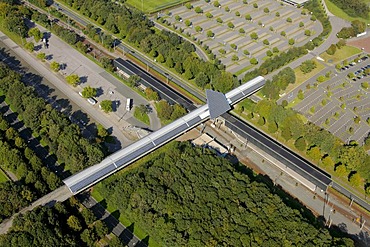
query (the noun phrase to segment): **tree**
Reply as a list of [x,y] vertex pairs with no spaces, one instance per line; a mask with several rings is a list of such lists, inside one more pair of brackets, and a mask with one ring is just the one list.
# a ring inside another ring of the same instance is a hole
[[311,147],[307,152],[308,156],[314,160],[317,161],[321,159],[322,155],[319,147],[315,146],[313,147]]
[[299,137],[295,142],[294,144],[297,149],[301,151],[305,151],[306,149],[306,139],[305,141],[304,137]]
[[185,25],[189,27],[193,24],[192,23],[191,21],[187,19],[186,21],[185,19]]
[[227,24],[229,28],[233,29],[235,27],[233,23],[232,22],[228,22],[228,24]]
[[274,132],[275,134],[278,129],[278,127],[275,121],[273,121],[269,123],[268,126],[268,131],[273,134]]
[[303,93],[302,89],[300,89],[297,96],[299,98],[297,99],[303,100],[304,98],[304,91]]
[[132,87],[134,87],[138,85],[141,79],[141,77],[137,75],[131,75],[128,80],[129,85]]
[[160,98],[158,94],[158,92],[154,91],[152,88],[148,87],[145,90],[145,95],[147,96],[148,100],[154,101],[158,101]]
[[250,52],[248,50],[244,50],[243,53],[248,56],[249,54],[250,56]]
[[81,222],[80,221],[76,216],[72,215],[67,219],[67,223],[70,228],[75,231],[79,231],[82,230]]
[[195,26],[195,31],[198,32],[202,32],[203,29],[199,26]]
[[252,57],[250,60],[250,63],[253,65],[257,65],[258,64],[258,60],[256,58]]
[[105,223],[100,220],[96,221],[94,225],[94,229],[96,233],[99,238],[102,238],[109,233],[108,227],[107,227]]
[[330,46],[326,51],[326,53],[330,55],[334,55],[336,51],[336,47],[337,48],[335,44],[331,44]]
[[97,88],[93,88],[90,86],[86,86],[88,87],[83,88],[82,92],[80,93],[82,93],[82,97],[87,98],[95,97],[97,93]]
[[41,32],[40,31],[36,26],[35,28],[31,28],[28,32],[29,37],[30,36],[33,36],[36,43],[37,43],[41,40],[42,36]]
[[25,45],[25,47],[28,51],[33,52],[35,47],[33,42],[27,42]]
[[67,76],[66,75],[66,80],[68,84],[73,85],[71,86],[75,87],[79,84],[80,80],[80,77],[76,74],[72,74]]
[[194,9],[196,13],[201,14],[199,13],[203,13],[203,11],[201,7],[197,6],[198,7],[194,7],[196,8]]
[[223,23],[223,20],[219,17],[215,20],[219,23]]
[[270,44],[268,40],[266,39],[264,39],[263,42],[264,45],[269,45]]
[[239,57],[238,56],[234,54],[231,59],[233,61],[238,61],[239,59]]
[[213,15],[209,12],[207,12],[206,15],[206,17],[210,19],[211,18],[213,18]]
[[60,64],[54,61],[52,63],[51,61],[50,67],[54,72],[58,72],[60,69]]
[[334,162],[330,156],[329,155],[325,156],[322,160],[322,163],[324,167],[329,168],[334,168]]
[[289,17],[285,20],[289,23],[293,22],[291,21],[293,20]]
[[265,7],[264,9],[264,13],[269,13],[269,8]]
[[207,33],[207,37],[214,37],[214,33],[210,30],[208,30]]
[[280,17],[280,13],[278,12],[276,12],[275,15],[276,17]]
[[245,17],[245,19],[249,21],[253,19],[252,18],[250,14],[246,14]]
[[257,3],[253,3],[253,7],[256,8],[258,8],[258,4]]
[[225,10],[226,12],[230,12],[230,8],[227,6],[226,5]]
[[46,56],[46,54],[44,53],[38,53],[37,56],[37,58],[43,61],[44,63]]
[[246,31],[242,28],[240,28],[239,31],[239,33],[244,34],[245,32]]
[[110,135],[109,134],[109,133],[107,129],[102,126],[104,125],[98,124],[97,125],[97,134],[100,138],[104,138]]
[[311,36],[311,31],[309,30],[305,30],[304,34],[307,36]]
[[295,41],[292,37],[291,40],[290,38],[288,42],[289,44],[290,45],[294,45]]
[[348,173],[346,168],[345,165],[341,164],[342,165],[337,165],[335,169],[335,173],[340,177],[343,177],[347,175],[347,173]]
[[273,51],[272,49],[273,53],[279,53],[279,51],[278,47],[273,47]]
[[268,57],[272,57],[273,56],[273,52],[269,50],[266,52],[266,54]]
[[316,62],[312,60],[308,60],[304,61],[299,67],[301,71],[305,74],[310,72],[317,67]]
[[258,34],[256,32],[252,32],[250,35],[250,38],[254,40],[257,40],[258,38]]
[[214,7],[220,7],[221,6],[219,2],[217,1],[216,1],[213,3]]
[[203,88],[209,83],[209,79],[207,75],[203,72],[198,72],[200,73],[196,76],[195,81],[195,82],[199,87]]
[[161,119],[165,120],[169,120],[173,111],[172,107],[169,105],[167,101],[163,100],[162,100],[158,102],[157,109],[158,117]]
[[359,187],[362,183],[362,179],[359,173],[357,171],[356,173],[352,173],[349,178],[349,181],[351,185],[355,187]]
[[236,11],[235,14],[237,17],[240,17],[240,12],[238,11]]
[[299,22],[299,27],[301,27],[299,28],[304,27],[304,23],[303,22]]
[[114,111],[113,110],[112,101],[110,100],[103,100],[100,104],[100,108],[106,113]]
[[285,37],[286,36],[286,32],[285,31],[281,31],[280,34],[281,36]]
[[192,9],[193,8],[192,4],[188,2],[188,3],[185,4],[185,7],[188,9]]

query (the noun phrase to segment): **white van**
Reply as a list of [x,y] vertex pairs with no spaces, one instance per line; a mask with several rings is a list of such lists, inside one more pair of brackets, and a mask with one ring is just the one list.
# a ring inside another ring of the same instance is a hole
[[126,111],[130,111],[132,106],[132,99],[128,98],[127,97],[126,107]]
[[98,102],[96,100],[92,98],[88,98],[87,100],[90,104],[94,105]]

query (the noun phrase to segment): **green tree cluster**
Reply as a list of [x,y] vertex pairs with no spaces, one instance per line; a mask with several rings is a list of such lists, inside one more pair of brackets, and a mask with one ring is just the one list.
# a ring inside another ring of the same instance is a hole
[[301,71],[305,74],[310,72],[317,67],[316,62],[312,60],[308,60],[304,61],[299,67]]
[[331,1],[351,17],[361,17],[366,19],[369,17],[369,13],[370,9],[368,5],[368,4],[361,0],[331,0]]
[[300,209],[290,208],[285,200],[286,196],[280,197],[257,178],[250,175],[235,167],[225,159],[219,157],[211,150],[200,148],[193,148],[190,143],[183,143],[173,142],[150,156],[146,163],[123,174],[104,180],[98,191],[105,197],[111,206],[118,209],[129,221],[133,222],[161,246],[241,246],[246,243],[258,246],[306,246],[311,244],[321,246],[337,245],[344,241],[348,242],[349,246],[353,246],[352,240],[331,236],[328,230],[313,219],[304,215]]
[[65,115],[53,109],[51,105],[45,103],[42,99],[37,96],[32,87],[26,86],[21,81],[21,75],[13,71],[6,67],[0,66],[0,89],[4,94],[12,107],[16,111],[21,115],[25,125],[31,129],[35,133],[39,135],[42,140],[48,147],[50,152],[55,154],[59,162],[63,163],[74,172],[80,170],[85,167],[98,163],[104,156],[101,146],[86,139],[81,136],[81,132],[77,124],[72,124]]
[[[185,75],[187,78],[192,79],[202,72],[209,78],[217,78],[222,77],[223,83],[215,83],[213,86],[215,90],[225,92],[236,86],[237,79],[233,77],[231,73],[225,71],[221,61],[217,59],[210,62],[206,62],[193,56],[193,52],[195,51],[195,47],[189,42],[172,32],[164,30],[160,32],[156,32],[153,27],[153,23],[144,15],[140,12],[123,4],[122,5],[115,2],[100,0],[89,1],[79,0],[64,1],[69,6],[77,10],[81,13],[99,23],[109,30],[118,35],[118,37],[124,39],[138,47],[145,52],[153,54],[155,59],[159,55],[163,56],[164,62],[171,60],[177,72]],[[88,36],[96,35],[96,28],[92,26],[85,28]],[[212,52],[208,48],[208,53]],[[213,37],[214,33],[209,37]],[[225,76],[222,74],[230,74]],[[218,3],[214,2],[215,6]]]
[[110,246],[123,246],[121,242],[115,237],[111,240],[105,237],[109,232],[107,227],[104,222],[97,220],[93,213],[88,209],[83,207],[79,202],[70,202],[56,203],[54,207],[39,207],[29,212],[16,216],[13,222],[13,225],[8,233],[0,236],[0,246],[4,247],[27,246],[97,246],[98,241],[102,239]]
[[294,70],[289,67],[287,67],[282,70],[276,75],[273,76],[272,80],[267,80],[264,87],[261,89],[261,93],[266,97],[270,99],[278,99],[280,91],[282,91],[286,89],[289,84],[294,84],[296,79]]
[[185,108],[184,108],[180,105],[179,104],[171,105],[165,100],[161,99],[156,105],[157,112],[158,116],[162,121],[166,121],[170,120],[171,121],[175,120],[184,115],[187,113]]

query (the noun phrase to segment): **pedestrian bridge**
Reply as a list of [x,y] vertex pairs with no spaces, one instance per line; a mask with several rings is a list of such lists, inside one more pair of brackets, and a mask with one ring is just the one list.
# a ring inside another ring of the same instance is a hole
[[207,90],[207,104],[204,105],[192,111],[186,115],[167,125],[145,137],[109,156],[99,163],[71,176],[63,181],[73,194],[77,194],[83,191],[121,169],[129,165],[135,161],[170,141],[174,139],[178,136],[211,118],[214,119],[229,110],[231,106],[249,96],[260,89],[265,83],[265,79],[259,76],[225,94]]

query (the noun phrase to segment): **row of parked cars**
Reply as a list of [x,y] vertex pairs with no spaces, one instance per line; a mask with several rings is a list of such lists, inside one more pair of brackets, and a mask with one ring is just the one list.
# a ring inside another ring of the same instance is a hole
[[359,63],[364,61],[368,59],[369,57],[370,56],[366,55],[360,58],[355,61],[352,62],[345,66],[344,66],[341,68],[340,69],[341,72],[346,70],[355,65],[356,65],[356,62]]

